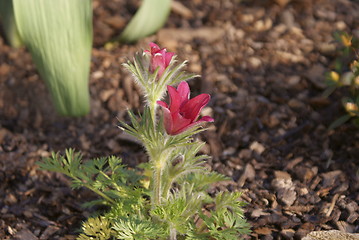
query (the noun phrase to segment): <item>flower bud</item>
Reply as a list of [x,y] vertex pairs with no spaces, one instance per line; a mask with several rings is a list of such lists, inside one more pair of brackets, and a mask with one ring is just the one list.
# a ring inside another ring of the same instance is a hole
[[359,110],[357,105],[355,103],[351,102],[346,102],[344,108],[345,106],[346,111],[352,116],[354,116],[357,114],[353,111],[357,111]]
[[334,71],[331,71],[329,77],[330,75],[330,79],[335,82],[338,83],[340,79],[340,77],[338,73]]

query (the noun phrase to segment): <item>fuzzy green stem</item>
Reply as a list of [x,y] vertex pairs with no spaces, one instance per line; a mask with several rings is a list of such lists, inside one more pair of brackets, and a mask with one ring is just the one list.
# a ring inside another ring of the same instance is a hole
[[168,159],[168,150],[162,149],[156,149],[156,151],[150,153],[152,153],[153,154],[149,154],[153,165],[153,173],[152,177],[153,189],[153,198],[152,205],[154,208],[162,203],[161,202],[161,201],[164,196],[163,195],[163,186],[166,186],[166,182],[163,181],[163,173],[166,166],[166,163]]
[[153,191],[154,196],[153,203],[155,206],[161,204],[161,199],[162,185],[161,180],[162,182],[162,167],[156,167],[154,172],[153,187]]
[[173,178],[168,178],[162,189],[163,193],[163,197],[166,198],[168,197],[168,193],[169,193],[173,183]]
[[151,116],[153,123],[154,129],[155,127],[154,131],[156,131],[156,110],[157,104],[156,100],[152,100],[150,104],[150,110]]
[[149,99],[148,100],[150,110],[150,114],[152,119],[154,128],[153,130],[156,131],[156,118],[157,102],[158,98],[153,96],[155,96],[154,92],[153,94],[152,92],[152,97]]

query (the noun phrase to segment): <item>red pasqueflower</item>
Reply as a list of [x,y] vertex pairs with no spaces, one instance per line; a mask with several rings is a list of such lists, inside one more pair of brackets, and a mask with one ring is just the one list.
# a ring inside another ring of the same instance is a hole
[[158,73],[159,78],[168,66],[170,64],[171,60],[175,53],[171,52],[167,52],[166,48],[162,48],[162,49],[156,44],[152,42],[148,45],[150,45],[150,52],[149,50],[145,50],[145,52],[150,54],[151,56],[150,70],[152,73],[158,68],[159,68]]
[[164,123],[166,131],[169,135],[176,135],[183,132],[188,129],[200,123],[205,122],[212,122],[215,120],[209,116],[205,116],[198,120],[197,120],[202,109],[209,102],[210,98],[210,94],[201,94],[189,100],[190,93],[190,89],[187,82],[183,81],[178,85],[177,89],[171,86],[167,86],[169,94],[170,100],[170,105],[162,101],[156,101],[162,107],[164,118]]

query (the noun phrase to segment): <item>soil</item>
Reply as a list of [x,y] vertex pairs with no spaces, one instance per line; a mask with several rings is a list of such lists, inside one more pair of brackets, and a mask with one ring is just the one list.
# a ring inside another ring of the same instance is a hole
[[358,129],[350,122],[328,131],[329,124],[344,114],[340,101],[344,91],[337,91],[328,98],[323,97],[325,73],[333,68],[337,53],[333,35],[337,30],[359,35],[359,2],[346,0],[222,0],[218,1],[196,0],[177,0],[166,24],[158,33],[133,44],[110,45],[105,43],[120,33],[138,7],[139,1],[117,1],[94,0],[94,41],[90,81],[91,113],[81,118],[69,118],[58,116],[55,112],[45,85],[39,76],[26,49],[11,49],[2,37],[0,40],[0,239],[75,239],[82,222],[90,215],[91,209],[83,209],[80,204],[97,197],[86,189],[72,190],[68,179],[60,174],[39,170],[35,162],[55,151],[63,152],[67,147],[81,150],[85,158],[114,155],[121,156],[126,164],[132,167],[147,160],[142,148],[122,133],[118,127],[118,119],[127,121],[126,109],[141,109],[142,99],[129,74],[121,65],[141,49],[146,49],[150,40],[177,54],[180,60],[189,60],[187,70],[203,76],[190,82],[193,96],[202,93],[210,93],[213,98],[203,114],[214,116],[215,122],[208,131],[197,137],[207,143],[203,151],[214,157],[207,162],[213,169],[234,179],[218,185],[216,189],[243,192],[243,198],[248,204],[245,208],[246,216],[252,227],[252,233],[245,239],[299,239],[311,231],[336,229],[354,233],[359,233],[359,167]]

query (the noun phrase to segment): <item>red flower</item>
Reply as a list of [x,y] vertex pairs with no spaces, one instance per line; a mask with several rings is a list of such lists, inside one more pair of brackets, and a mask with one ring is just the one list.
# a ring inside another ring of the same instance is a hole
[[149,43],[151,49],[150,50],[145,50],[145,52],[151,54],[151,59],[150,70],[152,73],[158,68],[159,68],[158,73],[159,78],[168,66],[169,65],[174,54],[173,52],[167,52],[166,48],[161,49],[157,44],[151,42],[150,45]]
[[215,120],[209,116],[205,116],[198,120],[197,120],[202,109],[209,102],[210,98],[210,94],[201,94],[197,96],[192,99],[189,99],[190,91],[189,86],[187,82],[183,81],[178,85],[177,89],[171,86],[167,86],[170,98],[170,105],[162,101],[156,101],[162,107],[164,116],[164,123],[166,131],[169,135],[176,135],[183,132],[188,129],[194,126],[203,122],[212,122]]

